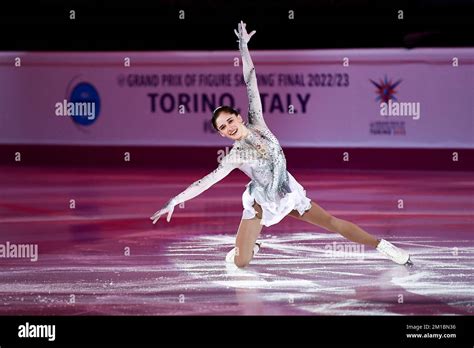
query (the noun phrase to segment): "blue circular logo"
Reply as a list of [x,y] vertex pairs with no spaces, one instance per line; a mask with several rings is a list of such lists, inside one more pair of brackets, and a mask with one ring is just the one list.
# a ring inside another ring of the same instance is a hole
[[99,94],[93,85],[87,82],[79,82],[73,89],[70,96],[69,102],[74,104],[74,108],[76,112],[72,118],[75,123],[86,126],[93,124],[97,119],[100,113],[100,108],[101,106]]

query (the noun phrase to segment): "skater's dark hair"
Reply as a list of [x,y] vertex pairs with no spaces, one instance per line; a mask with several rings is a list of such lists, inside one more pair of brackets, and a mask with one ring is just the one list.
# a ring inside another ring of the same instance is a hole
[[216,121],[219,115],[223,112],[230,113],[228,114],[233,114],[237,116],[239,113],[238,111],[233,108],[229,106],[227,106],[223,105],[225,106],[220,106],[214,110],[211,122],[215,130],[218,130],[217,127]]

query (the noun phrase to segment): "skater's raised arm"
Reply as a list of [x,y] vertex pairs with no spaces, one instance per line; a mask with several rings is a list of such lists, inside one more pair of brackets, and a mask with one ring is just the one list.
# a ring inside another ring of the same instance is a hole
[[154,225],[162,215],[168,213],[167,220],[169,222],[175,206],[197,196],[228,175],[232,170],[236,168],[235,162],[232,161],[226,156],[215,170],[207,175],[191,184],[189,187],[179,194],[168,201],[165,206],[149,218],[152,220]]
[[244,80],[246,84],[249,101],[249,123],[252,124],[266,126],[263,116],[262,105],[258,88],[255,68],[252,61],[247,45],[250,39],[257,31],[253,31],[249,34],[246,30],[246,24],[241,21],[238,25],[238,31],[234,29],[234,31],[238,38],[239,48],[242,58]]

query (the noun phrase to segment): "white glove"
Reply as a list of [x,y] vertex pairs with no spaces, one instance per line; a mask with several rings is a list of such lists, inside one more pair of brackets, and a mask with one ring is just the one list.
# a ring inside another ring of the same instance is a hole
[[239,41],[241,41],[245,44],[247,44],[250,40],[250,39],[256,32],[255,30],[250,33],[251,34],[247,33],[246,28],[246,23],[242,23],[244,22],[242,20],[238,25],[238,31],[234,29],[234,33],[236,34],[239,39]]
[[165,206],[150,217],[151,220],[153,220],[153,224],[154,224],[158,221],[161,216],[167,213],[168,213],[167,218],[168,223],[170,220],[176,204],[172,198]]

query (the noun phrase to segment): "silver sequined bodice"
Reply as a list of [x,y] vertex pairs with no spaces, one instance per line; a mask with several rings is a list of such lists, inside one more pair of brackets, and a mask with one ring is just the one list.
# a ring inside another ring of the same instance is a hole
[[263,190],[268,199],[273,200],[277,197],[283,197],[286,193],[290,192],[289,185],[289,180],[286,168],[286,160],[282,149],[277,139],[268,128],[248,125],[249,134],[243,139],[236,141],[233,148],[236,156],[240,159],[240,164],[239,168],[252,179],[249,189],[251,194],[256,189]]

